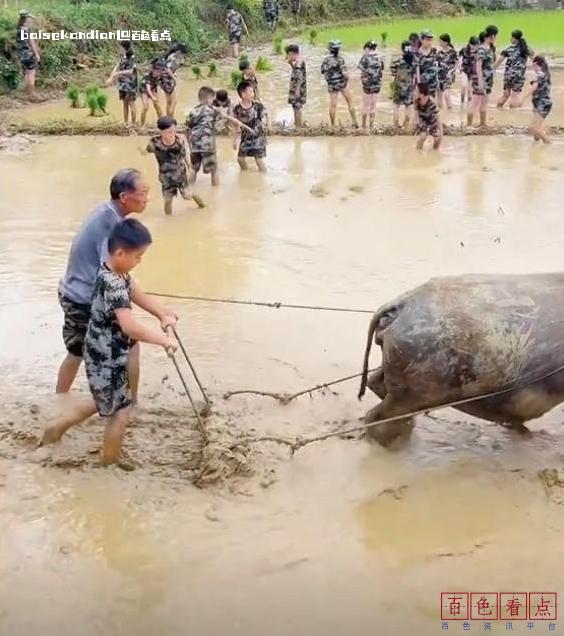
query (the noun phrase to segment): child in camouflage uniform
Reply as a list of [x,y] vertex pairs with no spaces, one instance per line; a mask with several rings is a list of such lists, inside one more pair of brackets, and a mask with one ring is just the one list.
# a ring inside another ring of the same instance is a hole
[[471,97],[471,78],[472,78],[475,61],[475,53],[480,40],[475,36],[471,36],[469,39],[468,44],[459,51],[461,76],[462,87],[461,88],[461,104],[464,105],[466,101],[470,105]]
[[458,55],[453,45],[449,34],[442,34],[439,39],[441,47],[437,54],[438,70],[438,104],[441,109],[444,103],[448,110],[452,110],[451,90],[454,83],[456,71],[458,64]]
[[199,89],[198,96],[199,104],[189,113],[186,122],[186,127],[190,150],[190,158],[191,168],[189,181],[193,184],[196,180],[197,174],[203,167],[203,173],[211,175],[211,182],[214,187],[220,183],[217,172],[218,166],[216,148],[215,134],[218,121],[223,119],[239,127],[243,126],[237,119],[229,114],[221,112],[221,110],[213,105],[215,93],[212,88],[204,86]]
[[288,103],[292,106],[294,115],[294,123],[295,127],[300,128],[303,124],[302,112],[307,100],[307,76],[305,63],[300,57],[300,50],[298,44],[291,44],[286,47],[286,59],[291,69]]
[[438,89],[438,65],[437,52],[436,48],[432,46],[434,36],[429,30],[421,32],[421,44],[415,56],[417,79],[417,83],[424,83],[428,85],[431,97],[436,97]]
[[273,32],[275,31],[277,26],[279,13],[279,5],[278,0],[263,0],[263,10],[266,22],[269,29]]
[[113,84],[116,79],[119,96],[119,100],[123,102],[123,111],[124,123],[128,123],[130,113],[132,124],[136,125],[136,108],[137,86],[138,80],[137,75],[137,71],[134,59],[134,55],[130,41],[122,41],[119,43],[123,50],[123,53],[118,63],[114,68],[108,80],[107,85]]
[[415,107],[418,117],[417,133],[419,136],[416,146],[418,150],[422,149],[427,138],[430,134],[434,138],[433,149],[438,149],[442,140],[442,127],[439,116],[439,109],[437,104],[430,94],[430,89],[427,83],[420,83],[417,87],[418,94],[415,100]]
[[340,53],[341,45],[340,41],[335,40],[330,42],[328,48],[330,53],[323,61],[321,67],[321,72],[326,81],[330,98],[330,102],[329,113],[331,125],[335,127],[338,98],[339,94],[342,94],[347,103],[351,119],[354,127],[358,128],[356,115],[352,100],[352,96],[348,87],[348,75],[345,61]]
[[366,130],[368,117],[370,122],[370,130],[374,125],[377,99],[381,89],[384,64],[377,52],[377,43],[374,41],[368,41],[364,46],[364,53],[359,62],[358,67],[361,73],[361,80],[363,92],[362,119],[362,128]]
[[259,92],[258,79],[255,72],[251,66],[250,62],[246,57],[240,61],[239,65],[239,69],[243,76],[243,80],[251,84],[255,92],[255,97],[258,101],[259,97]]
[[413,109],[416,71],[415,66],[415,56],[411,49],[411,43],[406,40],[401,45],[402,53],[402,57],[393,61],[390,68],[393,79],[392,86],[392,100],[394,104],[394,126],[399,126],[399,110],[401,106],[405,107],[406,112],[403,127],[408,128],[410,122]]
[[193,199],[200,208],[205,206],[200,197],[192,193],[189,188],[187,168],[186,146],[183,138],[176,133],[176,120],[166,115],[158,119],[157,125],[161,133],[150,140],[145,150],[146,153],[154,153],[159,169],[159,180],[162,185],[162,192],[164,200],[164,211],[166,215],[172,215],[172,202],[179,192],[184,200]]
[[542,56],[537,55],[533,59],[533,67],[536,77],[530,84],[530,88],[519,104],[521,106],[527,97],[532,97],[533,113],[533,121],[531,127],[531,131],[535,141],[541,140],[545,143],[550,143],[545,128],[545,121],[552,109],[551,88],[551,77],[549,68],[546,59]]
[[226,21],[228,32],[228,37],[231,50],[231,54],[233,58],[239,58],[239,50],[242,34],[244,29],[248,37],[250,35],[246,24],[241,14],[232,8],[229,8],[226,17]]
[[467,116],[467,123],[470,127],[473,123],[474,115],[479,112],[480,118],[480,125],[485,127],[487,118],[487,109],[488,99],[493,89],[494,73],[494,60],[495,50],[494,46],[495,36],[484,31],[479,36],[480,43],[475,52],[475,60],[472,78],[472,104]]
[[35,88],[36,74],[40,59],[40,55],[36,40],[32,40],[27,37],[22,37],[22,32],[29,34],[30,29],[33,25],[32,21],[34,17],[28,11],[22,10],[19,14],[19,20],[17,25],[16,40],[16,49],[24,72],[25,82],[25,88],[28,93],[32,94]]
[[[266,154],[267,113],[264,105],[256,101],[253,86],[247,82],[242,82],[237,88],[241,101],[234,107],[234,115],[237,120],[246,126],[241,130],[241,137],[238,152],[238,162],[240,167],[244,172],[248,169],[246,158],[253,157],[260,172],[266,172],[266,167],[264,161]],[[234,139],[234,149],[238,145]]]
[[496,69],[506,60],[504,78],[503,93],[497,104],[498,108],[502,108],[510,97],[510,108],[516,108],[519,102],[519,95],[522,91],[525,83],[525,77],[528,57],[533,57],[533,53],[530,49],[525,39],[521,30],[514,30],[511,35],[511,43],[509,47],[501,52],[500,57],[496,60],[494,68]]
[[139,84],[139,91],[141,96],[142,102],[141,125],[145,125],[146,119],[150,104],[152,104],[159,119],[162,115],[162,110],[159,98],[158,91],[162,73],[162,67],[157,59],[152,61],[150,70],[142,78]]
[[[108,240],[108,258],[101,266],[95,282],[89,322],[84,343],[84,359],[91,397],[78,404],[75,409],[45,430],[42,445],[59,441],[66,431],[98,412],[101,417],[109,418],[104,435],[101,463],[107,465],[118,463],[124,468],[132,467],[120,459],[123,437],[130,418],[132,399],[129,386],[128,367],[129,351],[135,340],[161,346],[170,351],[176,350],[176,343],[163,331],[177,323],[177,318],[140,289],[129,273],[141,260],[152,240],[149,232],[140,222],[133,219],[126,219],[116,225]],[[148,328],[134,318],[132,303],[142,307],[160,320],[162,331]]]

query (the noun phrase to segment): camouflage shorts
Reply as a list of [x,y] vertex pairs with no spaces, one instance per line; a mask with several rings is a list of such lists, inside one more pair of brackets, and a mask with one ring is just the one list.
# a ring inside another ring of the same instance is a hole
[[73,302],[59,293],[59,302],[64,314],[64,320],[62,333],[65,346],[67,350],[71,355],[82,358],[85,337],[90,317],[90,306]]
[[544,99],[533,100],[533,111],[544,119],[548,117],[552,109],[552,101]]
[[176,79],[172,76],[164,76],[161,81],[161,86],[165,94],[170,95],[173,93],[176,87]]
[[394,95],[392,100],[395,105],[400,106],[404,106],[408,107],[413,105],[414,101],[414,90],[412,86],[408,89],[398,90]]
[[525,79],[524,75],[517,75],[511,74],[504,77],[503,91],[523,92],[522,91],[525,83]]
[[233,45],[234,44],[238,44],[241,42],[242,32],[240,31],[231,31],[233,32],[229,32],[229,44]]
[[215,152],[190,152],[190,163],[194,172],[199,172],[202,167],[204,174],[213,174],[217,172],[217,157]]
[[129,103],[135,101],[137,96],[135,91],[124,91],[120,90],[119,93],[119,99],[120,101],[124,101]]
[[439,121],[436,117],[431,120],[419,120],[417,127],[417,135],[426,134],[430,135],[434,137],[439,137],[441,133],[441,129]]
[[88,354],[88,349],[86,349],[84,358],[85,368],[90,390],[99,415],[103,417],[110,417],[114,415],[120,410],[129,407],[132,403],[127,365],[116,364],[112,365],[102,365]]
[[489,95],[492,93],[493,85],[493,75],[484,77],[484,87],[485,88],[481,89],[478,84],[478,79],[476,75],[473,75],[472,80],[472,90],[473,94],[480,96]]
[[33,54],[23,54],[20,58],[20,63],[25,71],[37,70],[39,63],[38,65],[37,57]]

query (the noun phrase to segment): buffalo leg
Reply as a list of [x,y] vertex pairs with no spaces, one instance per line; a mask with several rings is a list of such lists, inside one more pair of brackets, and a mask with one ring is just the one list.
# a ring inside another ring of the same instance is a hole
[[[395,421],[376,424],[367,429],[367,436],[385,447],[390,446],[399,436],[409,437],[414,427],[414,422],[412,417],[406,417]],[[365,424],[371,424],[392,417],[398,416],[405,412],[405,407],[399,404],[396,398],[392,397],[388,394],[380,404],[368,411],[365,418]]]

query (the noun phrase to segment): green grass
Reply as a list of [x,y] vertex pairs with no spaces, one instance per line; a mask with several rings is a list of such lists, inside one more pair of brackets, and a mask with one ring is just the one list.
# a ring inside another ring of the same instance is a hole
[[455,46],[461,46],[467,42],[469,36],[476,35],[490,23],[499,26],[498,47],[502,46],[509,41],[511,31],[518,28],[522,30],[528,42],[535,51],[541,53],[547,51],[564,53],[564,10],[550,11],[488,12],[477,15],[459,17],[398,19],[383,20],[371,23],[348,27],[327,28],[320,32],[317,41],[323,45],[331,39],[340,39],[346,47],[361,48],[366,41],[372,39],[379,40],[378,35],[385,30],[388,34],[387,45],[397,47],[412,32],[417,32],[427,28],[433,30],[436,40],[441,33],[449,33]]

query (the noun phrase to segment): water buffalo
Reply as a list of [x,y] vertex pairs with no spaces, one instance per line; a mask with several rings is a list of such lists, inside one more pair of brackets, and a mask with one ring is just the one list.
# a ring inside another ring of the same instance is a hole
[[[564,400],[564,273],[523,275],[466,275],[432,279],[379,309],[370,323],[359,400],[364,394],[367,385],[382,401],[365,415],[367,423],[473,397],[511,389],[499,395],[466,403],[455,408],[477,417],[519,428],[527,421],[539,417]],[[413,425],[411,417],[369,428],[367,434],[386,446],[405,430],[410,431]],[[382,349],[382,366],[368,377],[369,359],[373,339]]]

